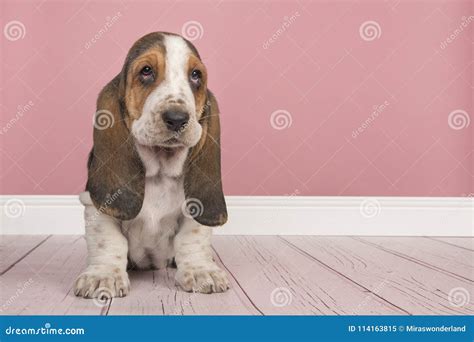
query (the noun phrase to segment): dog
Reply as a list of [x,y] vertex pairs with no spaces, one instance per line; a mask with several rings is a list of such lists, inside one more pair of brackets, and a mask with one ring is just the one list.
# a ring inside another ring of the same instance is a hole
[[177,268],[175,278],[178,285],[184,290],[204,293],[223,292],[230,288],[227,274],[214,262],[211,244],[212,227],[223,225],[227,220],[227,211],[221,183],[219,110],[215,97],[207,87],[207,71],[196,48],[185,38],[172,33],[154,32],[139,39],[129,50],[121,72],[103,88],[98,97],[93,136],[93,145],[88,162],[88,178],[85,191],[79,196],[84,208],[86,238],[88,253],[87,267],[74,284],[74,294],[85,298],[126,296],[131,289],[127,271],[131,268],[142,269],[158,269],[173,265]]

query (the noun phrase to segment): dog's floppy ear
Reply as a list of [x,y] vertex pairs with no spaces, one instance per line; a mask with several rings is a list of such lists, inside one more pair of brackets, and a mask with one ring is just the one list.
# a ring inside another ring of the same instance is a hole
[[185,168],[184,188],[186,198],[187,206],[199,206],[200,208],[191,213],[192,217],[198,222],[207,226],[219,226],[224,224],[227,220],[227,210],[222,188],[220,154],[220,132],[219,111],[216,99],[208,89],[207,94],[207,99],[202,117],[199,120],[203,130],[201,138],[197,145],[193,147],[187,160],[187,164]]
[[94,121],[93,148],[89,157],[88,168],[88,179],[86,188],[89,192],[92,200],[98,211],[109,215],[121,220],[130,220],[137,216],[140,211],[143,202],[145,183],[145,173],[143,165],[134,144],[130,131],[126,124],[127,118],[125,106],[122,102],[126,80],[117,75],[100,93],[97,103],[97,110]]

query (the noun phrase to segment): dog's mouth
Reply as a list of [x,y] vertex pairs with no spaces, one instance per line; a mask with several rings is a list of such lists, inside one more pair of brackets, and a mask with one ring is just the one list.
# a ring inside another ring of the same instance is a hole
[[183,150],[186,147],[182,144],[161,144],[159,145],[155,145],[151,146],[145,145],[140,145],[140,148],[149,152],[155,155],[160,155],[168,157],[174,156],[177,153]]
[[168,148],[170,149],[175,148],[181,148],[186,146],[186,144],[177,136],[176,135],[169,137],[165,137],[161,139],[150,139],[136,138],[135,136],[135,141],[140,145],[149,149],[153,149]]
[[171,138],[166,140],[161,143],[157,144],[157,147],[160,148],[164,148],[168,149],[184,147],[184,145],[178,138],[174,137]]

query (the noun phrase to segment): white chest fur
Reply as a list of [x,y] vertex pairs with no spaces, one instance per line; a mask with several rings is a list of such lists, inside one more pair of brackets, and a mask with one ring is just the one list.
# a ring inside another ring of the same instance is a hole
[[162,149],[137,146],[138,151],[143,162],[146,172],[144,201],[140,212],[137,217],[132,220],[122,222],[122,231],[128,240],[129,252],[129,258],[137,268],[160,268],[165,267],[168,261],[174,257],[173,241],[183,216],[181,207],[185,199],[183,184],[183,167],[188,153],[188,149],[175,150],[171,152]]

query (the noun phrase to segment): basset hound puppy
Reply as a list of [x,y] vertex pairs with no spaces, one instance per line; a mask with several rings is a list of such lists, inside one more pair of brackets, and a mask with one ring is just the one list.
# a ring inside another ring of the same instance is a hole
[[79,197],[85,207],[86,237],[88,252],[88,266],[75,282],[75,295],[88,298],[101,297],[120,297],[129,294],[130,284],[126,268],[149,269],[162,268],[172,264],[176,266],[176,281],[184,290],[206,293],[226,291],[230,286],[226,273],[218,267],[213,259],[211,244],[212,226],[222,226],[227,221],[227,211],[221,183],[219,110],[214,96],[207,87],[207,71],[195,47],[181,36],[169,33],[155,32],[142,37],[130,48],[121,72],[105,86],[98,97],[96,119],[101,120],[100,115],[108,115],[108,125],[95,124],[92,150],[89,157],[87,189]]

